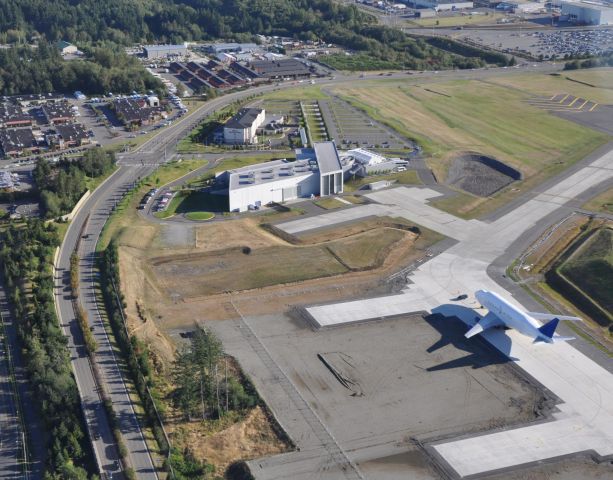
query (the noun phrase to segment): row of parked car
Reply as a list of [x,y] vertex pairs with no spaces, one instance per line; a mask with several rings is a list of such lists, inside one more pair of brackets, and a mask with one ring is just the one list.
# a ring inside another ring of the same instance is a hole
[[143,197],[138,207],[139,210],[144,210],[151,200],[155,195],[159,189],[153,188]]
[[154,209],[155,212],[160,212],[166,210],[174,194],[175,193],[168,191],[162,194],[159,198],[157,204]]

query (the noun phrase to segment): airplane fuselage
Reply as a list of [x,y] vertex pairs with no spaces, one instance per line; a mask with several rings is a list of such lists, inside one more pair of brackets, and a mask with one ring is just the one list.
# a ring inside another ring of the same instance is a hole
[[508,327],[512,328],[529,337],[550,343],[552,343],[552,339],[542,334],[539,329],[540,325],[536,320],[512,305],[499,295],[493,292],[485,290],[480,290],[475,293],[475,296],[482,306],[486,308],[503,322]]

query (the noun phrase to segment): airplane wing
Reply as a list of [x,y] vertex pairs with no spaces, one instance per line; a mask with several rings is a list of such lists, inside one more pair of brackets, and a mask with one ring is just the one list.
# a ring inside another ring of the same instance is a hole
[[546,313],[532,312],[525,312],[530,316],[535,319],[544,321],[548,321],[552,320],[556,318],[560,320],[577,321],[582,321],[582,319],[578,317],[558,315]]
[[488,329],[494,327],[498,326],[502,326],[505,324],[494,314],[490,312],[484,317],[469,330],[465,335],[466,338],[470,338],[475,335],[479,334]]

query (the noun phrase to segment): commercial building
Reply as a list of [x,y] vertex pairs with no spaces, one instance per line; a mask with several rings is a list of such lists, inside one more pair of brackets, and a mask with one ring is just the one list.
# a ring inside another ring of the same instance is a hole
[[578,24],[593,25],[613,25],[613,7],[604,3],[592,2],[568,1],[561,1],[561,13],[562,17],[567,16],[569,22]]
[[76,123],[74,124],[58,125],[54,127],[54,133],[51,133],[46,136],[46,140],[50,147],[56,147],[60,149],[82,146],[90,143],[90,137],[83,125]]
[[42,112],[47,122],[47,123],[56,125],[59,124],[71,123],[75,118],[78,110],[67,102],[63,102],[61,103],[52,103],[46,104],[41,107]]
[[151,59],[166,58],[176,56],[183,56],[187,55],[188,51],[186,44],[180,44],[178,45],[147,45],[143,47],[143,51],[147,59]]
[[19,105],[8,103],[0,103],[0,127],[9,128],[18,127],[32,126],[32,117],[28,113],[24,112]]
[[261,47],[254,43],[217,43],[206,46],[206,50],[210,53],[216,54],[225,53],[252,52],[262,51]]
[[259,60],[251,62],[250,66],[252,70],[262,77],[270,79],[277,79],[290,78],[292,79],[307,78],[311,75],[311,71],[305,64],[298,60],[291,58],[284,58],[286,59],[268,60]]
[[115,112],[117,116],[128,129],[146,125],[151,125],[164,116],[161,107],[149,107],[146,99],[142,98],[120,98],[111,103],[111,107]]
[[356,148],[341,153],[341,158],[344,165],[351,165],[349,172],[350,175],[366,176],[371,174],[396,171],[400,169],[406,169],[408,161],[397,158],[388,158],[375,152],[360,148]]
[[5,157],[6,156],[17,156],[26,153],[31,153],[38,150],[38,145],[31,129],[27,128],[23,128],[21,129],[8,129],[0,130],[0,147]]
[[25,107],[50,103],[59,103],[65,101],[65,95],[60,93],[47,93],[45,94],[33,94],[21,95],[5,96],[0,99],[4,102],[9,102]]
[[469,9],[474,7],[474,3],[471,1],[464,1],[460,0],[456,1],[452,0],[415,0],[414,4],[418,7],[427,8],[431,8],[437,11],[445,11],[465,9]]
[[234,145],[244,145],[257,143],[257,129],[264,123],[265,117],[265,110],[254,108],[244,108],[238,111],[224,126],[223,133],[224,143]]
[[343,171],[340,159],[334,142],[315,143],[312,149],[296,149],[296,161],[278,160],[226,171],[216,175],[216,183],[224,188],[217,193],[229,195],[229,210],[241,212],[258,208],[271,203],[278,203],[301,198],[307,198],[318,195],[324,196],[338,194],[343,192]]

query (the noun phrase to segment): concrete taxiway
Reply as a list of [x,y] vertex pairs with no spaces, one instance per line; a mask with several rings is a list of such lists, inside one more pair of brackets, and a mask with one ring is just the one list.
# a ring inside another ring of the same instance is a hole
[[[401,187],[366,195],[379,204],[359,206],[313,218],[301,219],[277,225],[281,229],[293,234],[375,215],[402,217],[437,231],[457,241],[451,248],[425,262],[412,272],[409,285],[399,294],[333,304],[313,306],[306,309],[315,324],[321,327],[339,326],[422,311],[458,317],[468,325],[473,325],[476,319],[485,314],[472,295],[477,289],[488,289],[499,292],[518,307],[523,306],[488,275],[488,267],[507,252],[513,243],[577,197],[613,177],[613,150],[610,144],[605,152],[576,169],[572,173],[493,221],[462,220],[439,211],[426,203],[439,194],[429,188]],[[613,395],[613,375],[568,343],[534,346],[531,339],[511,330],[506,332],[497,330],[484,333],[484,338],[518,365],[559,399],[557,410],[549,421],[428,445],[428,449],[453,476],[461,477],[483,474],[586,452],[597,458],[613,456],[613,405],[608,401]],[[470,294],[466,300],[458,302],[449,301],[460,293]]]

